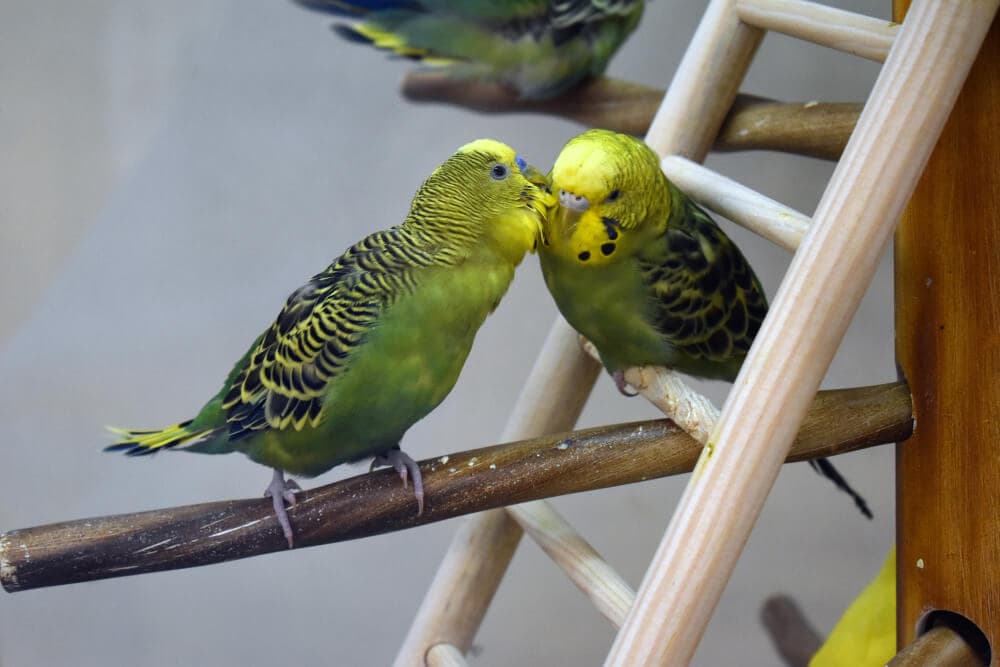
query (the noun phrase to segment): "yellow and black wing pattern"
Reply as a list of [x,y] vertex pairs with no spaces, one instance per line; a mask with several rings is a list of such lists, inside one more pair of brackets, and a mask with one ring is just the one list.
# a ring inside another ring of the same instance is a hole
[[[639,267],[652,297],[653,325],[671,345],[695,359],[711,363],[742,362],[767,312],[767,301],[761,285],[749,264],[736,246],[705,212],[691,202],[686,202],[682,215],[673,214],[677,223],[669,224],[657,243],[639,255]],[[734,369],[730,374],[734,376],[740,363],[726,364]]]
[[331,383],[348,365],[353,352],[363,345],[367,334],[378,324],[381,313],[399,297],[415,290],[418,267],[432,266],[447,258],[426,251],[409,230],[397,227],[367,237],[349,249],[331,265],[289,296],[279,316],[235,370],[222,402],[229,428],[229,440],[238,440],[265,429],[300,429],[317,424],[325,395]]

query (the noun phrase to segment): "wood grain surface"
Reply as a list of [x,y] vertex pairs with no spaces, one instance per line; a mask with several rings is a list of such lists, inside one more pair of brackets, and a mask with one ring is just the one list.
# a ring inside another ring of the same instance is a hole
[[[899,598],[897,629],[900,646],[912,643],[919,620],[932,608],[957,612],[977,624],[993,645],[993,666],[1000,649],[1000,380],[1000,111],[1000,27],[995,21],[899,226],[895,246],[897,354],[901,370],[912,387],[918,429],[897,455],[898,558]],[[909,3],[897,1],[894,8],[897,21]]]
[[[418,518],[411,492],[403,489],[394,471],[386,469],[303,492],[289,512],[298,548],[381,534],[511,504],[691,471],[702,447],[667,419],[592,428],[462,452],[421,462],[426,494],[425,512]],[[0,580],[7,592],[195,566],[288,550],[268,499],[243,499],[72,521],[0,533]],[[789,461],[828,455],[905,439],[911,431],[909,390],[900,382],[878,386],[820,392]]]
[[[608,77],[597,78],[552,100],[527,100],[518,98],[515,92],[498,84],[454,80],[436,72],[411,72],[404,79],[402,93],[409,101],[445,103],[484,113],[534,112],[563,117],[590,127],[599,127],[642,136],[647,130],[664,96],[663,90]],[[838,159],[860,114],[862,104],[812,101],[800,102],[783,102],[746,94],[738,94],[714,143],[713,150],[721,152],[767,150],[791,153],[829,160]]]

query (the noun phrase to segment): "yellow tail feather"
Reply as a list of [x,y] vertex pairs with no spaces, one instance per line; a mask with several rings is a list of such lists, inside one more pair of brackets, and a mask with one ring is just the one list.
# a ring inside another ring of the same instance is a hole
[[116,427],[105,427],[121,440],[106,447],[104,451],[121,451],[130,456],[135,456],[151,454],[159,450],[192,444],[210,433],[212,429],[190,430],[191,419],[160,430],[149,431],[124,429]]

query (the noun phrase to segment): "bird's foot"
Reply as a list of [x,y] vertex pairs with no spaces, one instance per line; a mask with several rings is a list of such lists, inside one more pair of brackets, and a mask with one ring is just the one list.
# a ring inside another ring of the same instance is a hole
[[386,466],[393,467],[399,475],[403,483],[404,488],[408,488],[408,479],[412,479],[413,485],[413,494],[418,504],[418,516],[422,515],[424,503],[424,494],[421,471],[417,463],[408,455],[398,448],[394,448],[380,455],[376,455],[373,459],[371,469],[373,470],[377,467]]
[[612,373],[612,377],[619,392],[626,397],[634,397],[638,395],[638,392],[629,391],[626,381],[624,371],[620,370],[617,370]]
[[283,472],[279,469],[274,469],[273,477],[263,496],[271,498],[276,516],[288,544],[289,548],[293,548],[293,534],[285,503],[290,507],[296,504],[295,492],[301,491],[301,487],[292,479],[285,480]]

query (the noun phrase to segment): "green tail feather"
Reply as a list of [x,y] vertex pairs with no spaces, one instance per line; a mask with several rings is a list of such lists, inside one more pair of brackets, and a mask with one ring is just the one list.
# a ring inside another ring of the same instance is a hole
[[130,456],[139,456],[151,454],[157,451],[185,445],[192,445],[202,441],[207,437],[213,434],[213,429],[190,429],[193,420],[188,420],[160,430],[132,430],[113,427],[106,427],[122,440],[106,447],[103,451],[121,451]]

